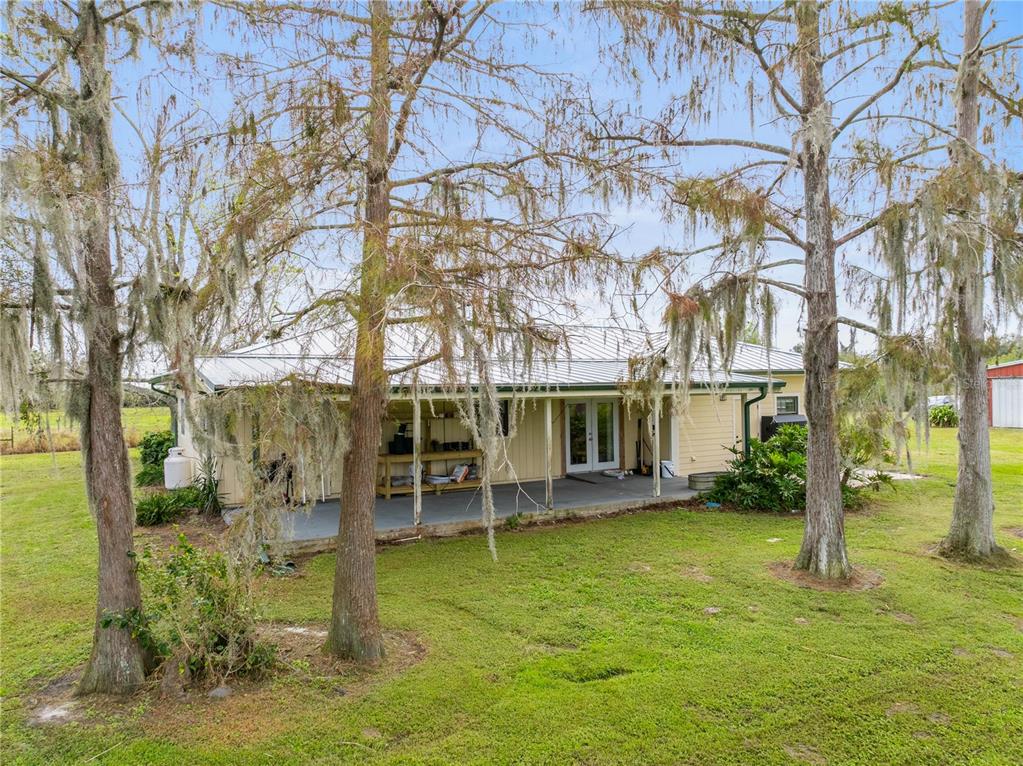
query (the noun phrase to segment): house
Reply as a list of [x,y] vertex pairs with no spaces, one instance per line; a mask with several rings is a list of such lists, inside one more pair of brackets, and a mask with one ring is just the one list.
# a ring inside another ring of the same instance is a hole
[[987,367],[987,373],[989,424],[994,427],[1002,427],[1023,428],[1023,359]]
[[[496,350],[491,376],[502,404],[505,430],[504,458],[493,479],[499,483],[547,481],[547,508],[552,507],[552,479],[615,470],[649,473],[649,493],[659,497],[661,472],[651,468],[669,460],[678,475],[721,470],[748,438],[758,436],[761,415],[802,413],[804,378],[801,355],[744,343],[737,347],[730,375],[709,365],[694,365],[688,407],[679,411],[669,392],[673,381],[666,379],[664,396],[643,404],[627,394],[627,385],[634,360],[664,352],[666,335],[602,327],[573,327],[564,333],[555,352],[531,355],[509,348]],[[415,463],[424,467],[419,475],[445,476],[457,466],[477,464],[482,456],[458,416],[455,399],[466,387],[451,384],[451,369],[434,360],[413,369],[413,362],[431,357],[431,343],[407,330],[387,331],[386,367],[403,372],[392,376],[388,415],[379,449],[379,494],[386,499],[396,495],[475,486],[472,479],[446,486],[415,482]],[[196,360],[198,391],[207,397],[288,380],[314,381],[343,409],[352,377],[351,336],[337,328],[271,341]],[[255,428],[272,429],[274,425],[257,412],[245,412],[233,425],[239,450],[217,450],[221,490],[228,504],[245,504],[245,441]],[[305,466],[295,480],[294,495],[326,499],[340,494],[341,461],[336,466]],[[176,417],[177,439],[186,456],[200,457],[188,417]],[[475,385],[469,361],[458,359],[459,379]],[[170,373],[153,379],[154,388],[166,387],[174,378]],[[288,445],[283,437],[273,451],[288,454]],[[184,413],[183,393],[178,391],[180,413]]]

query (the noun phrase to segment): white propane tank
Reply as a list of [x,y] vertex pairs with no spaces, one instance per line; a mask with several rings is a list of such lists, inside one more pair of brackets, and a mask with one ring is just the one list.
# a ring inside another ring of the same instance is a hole
[[164,460],[164,483],[166,489],[176,489],[188,486],[191,482],[191,461],[183,455],[184,449],[179,447],[174,447],[169,449],[168,457]]

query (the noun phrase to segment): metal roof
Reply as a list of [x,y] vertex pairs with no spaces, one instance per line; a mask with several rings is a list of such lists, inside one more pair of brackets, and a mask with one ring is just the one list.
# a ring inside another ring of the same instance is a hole
[[[524,349],[508,338],[494,340],[490,373],[492,382],[500,388],[553,388],[562,389],[613,388],[630,379],[630,362],[665,350],[667,334],[605,327],[574,326],[566,329],[550,328],[557,341],[548,349]],[[354,338],[349,328],[333,327],[248,346],[218,355],[196,358],[197,373],[211,390],[274,383],[291,378],[344,387],[351,384]],[[762,387],[770,382],[771,373],[802,372],[802,360],[799,354],[748,344],[738,344],[730,375],[725,373],[715,361],[700,360],[694,366],[691,384],[705,387]],[[397,371],[439,351],[438,339],[410,326],[397,325],[387,328],[385,366]],[[419,386],[442,388],[454,385],[479,385],[479,378],[471,359],[456,356],[448,362],[433,361],[415,368]],[[413,383],[412,370],[392,375],[391,386],[400,387]]]

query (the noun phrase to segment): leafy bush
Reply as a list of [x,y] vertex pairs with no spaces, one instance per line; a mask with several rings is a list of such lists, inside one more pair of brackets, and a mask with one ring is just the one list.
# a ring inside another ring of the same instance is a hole
[[805,456],[807,452],[808,428],[802,425],[793,424],[780,426],[775,433],[766,443],[773,451],[786,454],[795,453]]
[[959,419],[956,409],[951,404],[942,404],[934,407],[929,410],[930,425],[935,427],[950,428],[958,427]]
[[135,485],[141,487],[149,487],[162,485],[164,478],[163,466],[143,464],[141,468],[135,477]]
[[159,466],[162,470],[163,461],[167,458],[170,448],[174,446],[174,437],[172,433],[169,431],[147,432],[139,442],[140,458],[143,465]]
[[146,611],[104,615],[103,625],[129,629],[156,658],[170,665],[165,672],[185,682],[219,683],[231,675],[263,673],[275,663],[275,647],[260,640],[256,631],[258,615],[252,595],[251,574],[228,560],[223,553],[195,548],[181,534],[166,558],[161,560],[148,547],[137,559],[139,577],[143,587]]
[[772,442],[778,437],[773,437],[766,442],[751,438],[749,456],[745,455],[741,449],[730,448],[736,457],[729,462],[729,470],[717,478],[707,497],[712,501],[731,504],[745,510],[761,510],[784,512],[805,507],[806,460],[804,443],[802,452],[795,450],[784,450]]
[[163,463],[169,453],[169,449],[174,446],[174,435],[169,431],[159,431],[157,432],[147,432],[139,442],[140,456],[142,467],[135,477],[136,486],[156,486],[163,483]]
[[153,526],[169,523],[178,519],[190,505],[185,497],[180,496],[181,490],[164,493],[155,493],[146,495],[136,501],[136,523],[140,526]]
[[168,523],[177,519],[190,509],[200,509],[204,499],[201,490],[194,485],[164,492],[155,492],[144,496],[136,502],[136,523],[141,526],[150,526]]
[[[751,439],[749,456],[745,455],[742,450],[731,448],[735,458],[729,462],[729,470],[715,479],[715,487],[706,495],[709,500],[732,505],[744,510],[783,512],[804,509],[806,504],[806,471],[807,428],[799,425],[783,425],[767,442]],[[858,475],[853,469],[843,472],[842,489],[843,502],[846,507],[853,507],[861,501],[862,489],[851,485],[849,481]],[[870,480],[870,485],[875,489],[881,484],[890,484],[890,476],[879,474]],[[843,457],[844,462],[856,460],[873,451],[861,443],[862,452]],[[852,439],[849,444],[859,443]]]

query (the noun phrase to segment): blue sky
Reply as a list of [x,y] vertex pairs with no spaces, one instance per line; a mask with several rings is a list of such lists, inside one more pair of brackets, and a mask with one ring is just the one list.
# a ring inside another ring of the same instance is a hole
[[[636,60],[642,82],[625,81],[608,67],[600,49],[618,39],[618,32],[609,25],[596,26],[591,19],[575,13],[579,6],[565,4],[559,17],[543,4],[521,7],[510,2],[496,12],[510,20],[532,19],[535,43],[529,46],[512,45],[533,64],[573,75],[590,89],[596,103],[649,116],[655,115],[671,97],[687,90],[693,71],[683,65],[674,77],[658,80],[642,61]],[[190,77],[188,62],[160,60],[151,49],[143,49],[140,58],[117,63],[115,87],[121,96],[119,103],[135,119],[145,121],[173,94],[179,114],[197,106],[220,120],[230,112],[239,96],[222,77],[212,53],[247,51],[270,64],[276,54],[262,40],[228,25],[228,15],[203,7],[196,28],[201,54],[197,62],[198,78]],[[701,231],[692,239],[678,222],[664,222],[657,199],[613,200],[605,217],[621,230],[614,244],[624,255],[637,255],[658,246],[685,250],[714,241],[712,232]],[[714,135],[746,138],[750,133],[745,80],[740,76],[738,83],[720,93],[714,103],[710,121],[692,133],[694,137]],[[688,175],[709,174],[742,161],[744,153],[728,149],[703,149],[675,155]],[[994,3],[991,16],[999,23],[995,38],[1023,33],[1023,3],[1004,1]],[[798,342],[799,308],[795,299],[785,298],[779,317],[777,345],[788,349]],[[120,117],[114,128],[127,176],[131,177],[138,146],[137,138]],[[954,5],[938,11],[944,44],[953,52],[959,49],[960,9]],[[998,136],[997,151],[1017,167],[1023,155],[1019,121]],[[836,92],[836,112],[862,98],[886,74],[883,68],[873,81],[857,81],[853,87]],[[622,314],[622,308],[587,300],[586,311],[595,323],[605,321],[611,313]],[[445,150],[456,156],[461,138],[468,146],[468,125],[459,125],[445,138]],[[791,139],[765,123],[755,126],[754,137],[787,145]],[[656,322],[663,303],[653,294],[644,313],[647,321]],[[843,312],[865,320],[863,308],[843,300]],[[343,267],[345,258],[323,257],[324,265]],[[412,172],[422,160],[402,159],[405,168]],[[592,200],[578,199],[579,210],[596,207]],[[890,55],[882,61],[890,72],[896,60]],[[500,154],[501,146],[487,146],[487,150]],[[798,271],[784,276],[799,282]],[[449,130],[449,126],[437,125],[434,129]],[[849,256],[866,260],[863,253]],[[892,109],[902,105],[892,100]],[[699,261],[693,267],[699,273]]]

